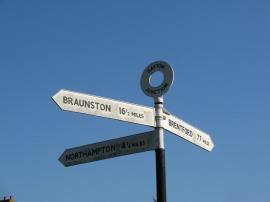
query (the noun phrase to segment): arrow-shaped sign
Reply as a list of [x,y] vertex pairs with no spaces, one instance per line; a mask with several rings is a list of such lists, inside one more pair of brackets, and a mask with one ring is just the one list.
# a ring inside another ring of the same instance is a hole
[[81,113],[91,115],[98,116],[120,120],[154,127],[155,125],[154,108],[147,107],[135,104],[114,100],[97,96],[84,94],[65,90],[61,90],[52,97],[52,98],[59,107],[63,110]]
[[213,149],[214,145],[212,141],[210,136],[206,133],[189,124],[178,118],[171,115],[169,115],[165,113],[163,113],[164,119],[164,128],[169,131],[178,136],[202,148],[208,151],[210,151]]
[[155,134],[155,130],[150,132],[142,133],[134,135],[121,138],[114,139],[102,142],[87,145],[69,149],[65,150],[63,154],[60,156],[59,160],[65,167],[70,166],[101,160],[120,156],[143,152],[157,149],[159,146],[158,136]]

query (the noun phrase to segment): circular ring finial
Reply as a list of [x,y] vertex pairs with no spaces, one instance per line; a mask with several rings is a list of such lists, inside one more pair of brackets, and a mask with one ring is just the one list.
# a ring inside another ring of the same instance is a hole
[[[167,63],[163,61],[156,61],[147,66],[143,73],[141,77],[141,81],[140,82],[142,91],[148,96],[152,97],[155,99],[156,99],[163,96],[170,88],[173,82],[174,78],[174,73],[172,67]],[[153,74],[158,71],[161,72],[162,72],[164,77],[164,79],[162,83],[159,86],[155,87],[150,84],[150,79]]]

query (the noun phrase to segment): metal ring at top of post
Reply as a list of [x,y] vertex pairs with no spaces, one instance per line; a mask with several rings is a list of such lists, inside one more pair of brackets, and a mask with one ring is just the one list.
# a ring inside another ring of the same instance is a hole
[[[173,82],[174,78],[174,73],[172,67],[167,63],[163,61],[156,61],[147,66],[143,73],[141,77],[141,81],[140,82],[142,91],[148,96],[152,97],[156,101],[161,101],[162,103],[162,97],[170,88]],[[150,84],[150,79],[153,74],[158,71],[162,73],[164,77],[163,81],[159,86],[155,87]]]

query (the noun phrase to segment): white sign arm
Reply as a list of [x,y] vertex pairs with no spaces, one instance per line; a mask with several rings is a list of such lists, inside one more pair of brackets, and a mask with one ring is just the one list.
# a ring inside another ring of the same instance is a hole
[[154,113],[154,109],[152,108],[130,103],[120,101],[106,98],[92,95],[75,92],[70,91],[66,90],[61,90],[52,97],[52,98],[59,107],[63,110],[91,115],[109,118],[145,125],[155,127]]
[[164,128],[169,131],[178,136],[202,148],[208,151],[210,151],[213,149],[214,145],[210,136],[206,133],[189,124],[182,120],[174,116],[167,113],[163,113],[164,119]]

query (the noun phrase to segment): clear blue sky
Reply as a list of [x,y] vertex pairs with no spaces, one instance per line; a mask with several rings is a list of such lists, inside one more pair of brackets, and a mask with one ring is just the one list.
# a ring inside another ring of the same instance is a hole
[[175,79],[172,87],[164,97],[164,107],[176,116],[210,134],[216,146],[210,153],[168,132],[165,133],[167,186],[167,202],[240,202],[270,202],[270,136],[269,132],[270,120],[270,78],[270,1],[265,0],[207,1],[192,0],[176,1],[134,1],[38,0],[0,0],[0,107],[0,197],[13,195],[17,202],[35,201],[44,202],[50,201],[139,202],[150,202],[156,195],[155,168],[155,151],[120,157],[66,168],[57,160],[65,149],[153,130],[149,127],[109,119],[62,111],[50,98],[61,89],[66,89],[138,104],[153,107],[153,100],[142,93],[140,86],[141,75],[146,66],[157,60],[164,60],[174,68]]

